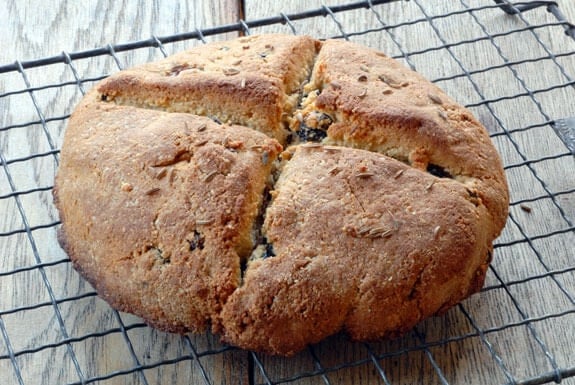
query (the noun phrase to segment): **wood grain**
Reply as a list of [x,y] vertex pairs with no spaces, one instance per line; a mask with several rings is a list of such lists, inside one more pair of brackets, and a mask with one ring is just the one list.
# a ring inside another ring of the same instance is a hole
[[[249,33],[284,32],[306,33],[319,38],[348,35],[349,39],[398,57],[408,53],[405,63],[434,81],[460,102],[468,105],[490,131],[506,165],[513,203],[525,201],[529,211],[514,203],[509,222],[500,239],[485,290],[442,316],[425,321],[412,333],[392,342],[350,343],[344,335],[337,335],[289,359],[256,355],[252,359],[247,352],[225,348],[210,334],[182,338],[146,328],[137,317],[113,312],[74,271],[57,242],[54,223],[58,220],[49,192],[58,164],[58,151],[68,115],[86,89],[98,79],[125,66],[163,57],[158,48],[147,48],[62,63],[0,75],[0,98],[0,384],[80,383],[82,379],[104,376],[103,384],[207,383],[236,384],[283,382],[302,384],[452,383],[481,384],[502,383],[529,378],[559,368],[575,367],[569,336],[575,335],[575,282],[573,245],[575,234],[563,231],[575,221],[575,196],[567,191],[575,189],[574,161],[547,123],[556,118],[575,116],[574,88],[566,85],[575,78],[574,42],[563,34],[561,26],[530,29],[486,40],[485,35],[525,28],[525,22],[535,25],[556,22],[546,11],[533,11],[520,18],[507,16],[495,8],[466,13],[466,6],[492,5],[489,0],[442,2],[411,0],[347,12],[251,29]],[[8,0],[0,12],[0,34],[5,37],[0,50],[0,65],[78,51],[232,23],[240,17],[238,1],[203,2],[198,0],[126,1],[95,0],[80,2]],[[306,0],[268,1],[244,0],[246,21],[320,8],[323,2]],[[575,2],[557,1],[565,16],[575,21]],[[190,41],[164,45],[167,54],[200,42]],[[463,11],[449,18],[425,18],[452,11]],[[412,24],[381,30],[384,25],[395,25],[400,21],[412,20]],[[448,50],[441,45],[479,39],[473,44],[455,44]],[[532,242],[521,242],[525,235],[536,237]],[[349,3],[342,0],[332,0],[329,5]],[[520,62],[509,69],[506,62]],[[575,384],[573,377],[561,383]],[[550,51],[557,59],[546,59]]]
[[[573,294],[575,284],[567,278],[560,281],[543,279],[510,288],[489,290],[468,300],[442,317],[429,320],[418,327],[419,335],[410,335],[398,341],[377,343],[371,346],[372,353],[385,357],[386,352],[397,350],[404,353],[377,361],[386,378],[381,377],[364,345],[344,343],[345,337],[336,337],[315,347],[316,357],[325,368],[336,367],[343,362],[359,362],[354,367],[327,373],[326,378],[335,383],[369,384],[389,382],[394,384],[441,383],[444,379],[451,383],[479,384],[508,382],[514,379],[528,378],[553,369],[552,361],[562,362],[564,366],[573,366],[572,355],[563,340],[563,334],[575,332],[575,326],[545,322],[482,335],[479,331],[492,329],[573,307],[572,298],[560,291],[563,287]],[[485,35],[526,27],[525,21],[532,24],[551,23],[555,21],[550,15],[539,12],[524,15],[525,20],[507,16],[497,9],[489,9],[455,17],[433,19],[430,23],[417,22],[429,16],[465,10],[465,5],[478,6],[477,2],[422,2],[401,2],[375,7],[376,13],[363,10],[292,22],[297,33],[309,33],[319,38],[341,37],[344,31],[350,39],[398,57],[413,51],[404,62],[432,80],[461,75],[454,79],[439,81],[439,85],[463,104],[475,104],[504,95],[511,96],[572,81],[575,71],[574,57],[560,62],[564,71],[548,60],[514,66],[515,74],[507,68],[484,71],[487,68],[504,63],[548,56],[546,49],[529,30],[493,41],[485,39]],[[564,102],[573,97],[573,89],[567,86],[554,91],[508,101],[477,105],[470,108],[494,135],[558,118],[575,115],[575,105]],[[567,156],[553,162],[541,162],[531,168],[512,168],[508,174],[513,201],[545,195],[550,191],[563,191],[574,188],[574,158]],[[520,245],[514,248],[498,248],[486,287],[500,285],[499,276],[504,282],[533,276],[545,272],[541,261],[558,261],[546,245]],[[515,164],[557,153],[564,153],[564,147],[549,127],[517,134],[493,137],[505,164]],[[511,211],[517,223],[510,221],[499,241],[506,242],[523,238],[523,234],[541,234],[570,226],[558,213],[558,206],[547,200],[534,202],[530,215],[516,206]],[[270,15],[320,8],[322,3],[305,0],[283,3],[246,0],[246,14],[253,19]],[[269,378],[287,378],[303,371],[313,372],[309,353],[305,352],[291,360],[263,358]],[[575,44],[564,36],[560,27],[550,30],[535,31],[540,40],[560,52],[570,52]],[[363,30],[396,24],[398,20],[412,20],[413,24],[370,35],[355,35]],[[409,350],[422,342],[421,335],[431,344],[460,335],[471,335],[463,340],[424,349]],[[572,196],[559,204],[573,222],[575,200]],[[283,24],[255,29],[251,32],[291,32]],[[435,49],[448,43],[483,39],[473,44],[464,44],[448,49]],[[313,384],[321,382],[318,376],[303,377],[297,384]],[[572,2],[559,2],[566,15],[572,14],[575,9]],[[573,257],[573,252],[558,246],[560,255]],[[575,238],[571,232],[558,242],[573,242]],[[465,71],[483,71],[474,76],[465,76]],[[565,261],[560,265],[563,269],[573,263]],[[545,357],[545,350],[551,351],[551,359]]]
[[[207,354],[215,345],[221,349],[212,336],[191,336],[191,344],[180,337],[157,332],[141,325],[141,321],[128,315],[119,315],[92,294],[93,290],[78,276],[68,262],[0,277],[0,312],[30,306],[37,308],[4,314],[0,318],[9,340],[0,342],[0,355],[7,354],[7,342],[13,351],[22,352],[46,345],[55,345],[32,354],[18,354],[14,365],[7,359],[0,360],[0,383],[72,383],[99,376],[110,376],[105,384],[202,383],[205,375],[210,383],[247,384],[247,353],[235,350],[219,354]],[[118,2],[105,0],[79,2],[31,1],[10,1],[1,8],[0,34],[6,37],[0,51],[0,65],[57,55],[63,51],[76,52],[105,46],[186,32],[235,22],[238,18],[239,6],[237,1],[204,2],[191,0]],[[25,161],[18,160],[35,154],[55,151],[59,146],[66,121],[57,118],[69,114],[81,95],[78,87],[73,86],[23,93],[27,86],[36,87],[76,80],[72,68],[85,78],[98,77],[118,70],[115,60],[108,55],[89,62],[80,60],[69,66],[59,64],[24,71],[26,79],[17,73],[0,78],[0,93],[17,92],[13,97],[0,99],[1,127],[24,126],[0,132],[0,153],[9,164],[0,170],[0,196],[19,191],[50,187],[57,167],[57,157],[50,155]],[[42,263],[65,260],[66,256],[58,246],[54,226],[49,228],[0,238],[0,272],[8,272]],[[0,233],[25,229],[24,219],[33,227],[54,223],[58,218],[51,202],[50,191],[44,191],[0,200]],[[125,66],[161,57],[162,53],[156,49],[142,49],[117,54],[121,65]],[[192,42],[164,45],[167,55],[196,42]],[[83,295],[87,298],[53,306],[53,301]],[[161,361],[178,359],[173,364],[157,366]],[[55,120],[46,124],[26,124],[43,120]],[[93,83],[88,81],[82,85],[85,91]],[[139,365],[146,369],[138,371],[133,370]],[[38,108],[33,107],[32,98],[37,102]],[[26,209],[19,212],[18,204]],[[124,334],[122,327],[130,328]]]

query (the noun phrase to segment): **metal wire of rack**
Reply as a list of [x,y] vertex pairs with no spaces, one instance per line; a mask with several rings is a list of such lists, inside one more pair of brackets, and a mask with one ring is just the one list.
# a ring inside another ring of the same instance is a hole
[[[575,26],[568,22],[555,1],[536,1],[521,3],[458,0],[446,5],[446,12],[431,14],[425,0],[403,2],[370,0],[253,20],[139,41],[0,66],[5,86],[0,92],[0,110],[22,108],[22,121],[1,121],[0,132],[0,240],[0,326],[0,383],[37,384],[43,367],[51,367],[54,378],[42,378],[45,383],[89,384],[173,382],[177,372],[190,376],[185,383],[309,384],[362,383],[487,383],[526,384],[575,383],[575,351],[572,344],[575,333],[575,176],[573,144],[575,107]],[[426,321],[400,340],[353,344],[339,334],[292,358],[284,359],[247,352],[219,344],[213,335],[171,336],[150,329],[136,317],[112,311],[74,271],[67,256],[58,247],[55,234],[59,221],[51,202],[51,190],[58,165],[60,140],[72,107],[89,87],[117,69],[163,56],[181,47],[177,43],[195,45],[228,33],[254,34],[271,29],[298,34],[309,33],[312,25],[322,25],[323,36],[378,43],[378,47],[425,75],[457,98],[482,120],[503,157],[513,198],[507,227],[495,244],[496,254],[483,291],[442,316]],[[409,34],[413,26],[423,26],[430,33],[426,45],[416,44]],[[41,78],[43,67],[60,65],[62,76],[57,80]],[[36,137],[36,145],[20,150],[10,145],[19,137]],[[510,18],[506,30],[492,31],[489,19],[498,16]],[[372,21],[360,30],[350,30],[348,19],[359,15]],[[572,50],[556,52],[554,39],[573,39]],[[461,58],[460,49],[477,49],[476,63]],[[499,61],[486,63],[481,60],[481,50],[492,51]],[[67,97],[69,110],[53,109],[52,101]],[[450,25],[464,20],[466,34],[453,34]],[[431,69],[426,64],[437,56],[448,65]],[[508,88],[489,83],[494,76],[509,83]],[[555,82],[542,84],[537,80],[544,71]],[[521,56],[507,49],[509,42],[520,47]],[[105,364],[93,368],[87,364],[99,360],[104,356]],[[390,16],[389,7],[405,19]],[[560,175],[552,180],[549,173]]]

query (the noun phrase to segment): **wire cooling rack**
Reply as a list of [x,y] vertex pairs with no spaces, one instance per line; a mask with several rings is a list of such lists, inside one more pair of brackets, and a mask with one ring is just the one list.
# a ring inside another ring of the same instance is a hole
[[[269,17],[122,44],[0,66],[0,384],[153,384],[157,383],[240,384],[414,384],[512,384],[575,383],[575,176],[574,151],[575,81],[575,27],[568,22],[555,1],[537,1],[513,4],[507,1],[453,0],[431,8],[431,1],[413,0],[408,2],[367,1],[315,8],[299,13],[282,13]],[[510,185],[512,202],[507,226],[495,245],[495,257],[482,291],[440,317],[431,318],[399,340],[355,344],[342,335],[334,336],[289,359],[270,357],[221,345],[211,334],[176,336],[152,330],[135,317],[111,310],[72,268],[69,259],[58,246],[55,235],[59,222],[50,197],[61,141],[70,112],[86,90],[111,73],[131,65],[155,59],[184,48],[233,34],[252,34],[270,31],[349,39],[379,48],[432,80],[475,113],[488,129],[503,159]],[[45,77],[47,67],[59,75],[53,79]]]

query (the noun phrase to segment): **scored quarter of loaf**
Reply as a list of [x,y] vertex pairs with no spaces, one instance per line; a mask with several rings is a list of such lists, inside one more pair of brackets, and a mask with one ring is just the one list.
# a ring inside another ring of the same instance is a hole
[[378,51],[345,41],[319,41],[306,36],[255,35],[193,48],[158,61],[121,71],[100,82],[87,94],[69,119],[53,194],[62,222],[58,238],[77,269],[113,308],[136,314],[158,329],[179,333],[209,330],[222,336],[224,342],[243,348],[280,355],[289,355],[342,330],[355,340],[371,340],[399,336],[426,318],[443,312],[481,289],[493,250],[492,244],[505,224],[510,200],[501,161],[484,127],[465,109],[428,80]]

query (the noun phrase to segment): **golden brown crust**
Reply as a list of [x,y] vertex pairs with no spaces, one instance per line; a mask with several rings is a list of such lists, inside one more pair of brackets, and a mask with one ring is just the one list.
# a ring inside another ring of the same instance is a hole
[[489,218],[484,207],[476,205],[463,185],[451,179],[440,179],[386,156],[363,150],[330,146],[302,145],[293,149],[294,153],[275,185],[274,198],[267,211],[263,230],[268,241],[273,245],[276,256],[255,262],[248,266],[243,285],[232,294],[223,310],[222,316],[226,339],[240,345],[271,352],[292,353],[343,328],[355,339],[375,339],[411,329],[417,322],[453,305],[477,290],[484,278],[491,250],[491,239]]
[[309,93],[319,89],[319,94],[308,109],[321,111],[331,115],[335,121],[329,128],[327,142],[385,153],[408,162],[414,167],[425,170],[430,165],[439,166],[453,177],[466,185],[482,202],[488,209],[492,219],[495,237],[504,225],[507,217],[508,203],[507,185],[500,159],[485,129],[470,112],[455,102],[439,88],[419,75],[379,52],[342,41],[325,41],[317,58],[310,83],[306,86]]
[[61,162],[54,192],[63,225],[60,237],[74,264],[95,287],[100,295],[117,308],[140,315],[152,324],[170,331],[202,330],[214,319],[228,296],[240,283],[240,260],[248,257],[252,247],[252,232],[272,164],[281,148],[276,141],[252,130],[237,126],[220,126],[209,119],[188,114],[167,113],[98,102],[97,93],[89,93],[71,118],[61,155]]
[[[264,35],[211,44],[114,75],[89,92],[70,118],[53,195],[63,223],[59,239],[78,270],[114,308],[135,313],[160,329],[179,332],[203,330],[209,325],[231,345],[287,356],[342,329],[354,339],[363,340],[399,335],[427,317],[441,313],[481,288],[492,253],[492,243],[506,222],[508,193],[501,162],[485,130],[469,112],[431,83],[378,52],[345,42],[279,35]],[[288,124],[293,131],[293,146],[285,149]],[[200,114],[239,124],[223,126]],[[306,144],[299,141],[322,138],[321,143]]]
[[297,105],[297,100],[301,85],[308,77],[320,43],[306,36],[297,37],[284,35],[268,36],[250,36],[227,42],[209,44],[179,53],[162,60],[120,72],[103,81],[97,88],[106,100],[114,100],[118,103],[165,110],[172,112],[190,112],[200,115],[217,117],[220,121],[243,125],[256,129],[284,142],[287,134],[285,119]]

